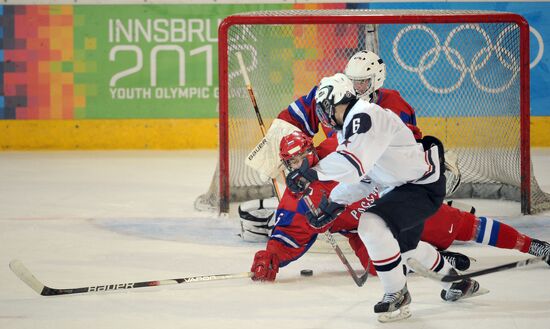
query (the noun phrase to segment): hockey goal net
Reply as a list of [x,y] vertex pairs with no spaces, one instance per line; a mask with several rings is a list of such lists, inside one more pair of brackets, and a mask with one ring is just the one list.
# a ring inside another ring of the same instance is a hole
[[376,51],[386,64],[387,72],[384,88],[396,89],[415,108],[419,126],[424,134],[438,136],[457,157],[463,183],[453,197],[500,198],[520,201],[523,214],[550,208],[549,196],[541,191],[531,172],[529,129],[529,26],[521,16],[508,13],[478,11],[307,10],[245,12],[227,17],[219,28],[220,132],[220,152],[219,165],[209,191],[197,199],[196,205],[218,208],[222,212],[228,212],[229,202],[274,196],[271,181],[259,176],[244,164],[244,159],[262,137],[256,116],[240,71],[236,52],[242,53],[259,109],[266,126],[297,97],[307,94],[323,77],[342,71],[351,55],[364,49]]

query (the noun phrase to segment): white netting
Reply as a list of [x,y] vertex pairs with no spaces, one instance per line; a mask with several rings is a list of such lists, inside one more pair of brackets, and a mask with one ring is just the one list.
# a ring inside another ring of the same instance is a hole
[[[520,199],[521,174],[520,166],[520,27],[514,23],[412,23],[406,24],[382,23],[378,19],[375,24],[316,24],[308,23],[308,18],[315,16],[364,16],[377,17],[387,15],[436,15],[452,17],[478,13],[473,11],[462,12],[446,11],[315,11],[249,12],[242,15],[261,18],[262,24],[234,24],[228,28],[228,113],[229,177],[232,201],[274,196],[270,184],[244,165],[244,158],[262,137],[251,102],[239,69],[236,52],[242,52],[262,117],[268,128],[272,119],[296,98],[307,93],[323,77],[342,71],[351,55],[362,49],[374,49],[386,63],[388,75],[383,88],[396,89],[415,108],[419,126],[425,135],[434,135],[441,139],[447,148],[456,154],[464,183],[453,196]],[[550,207],[550,197],[542,192],[532,176],[531,181],[531,200],[533,213]],[[196,203],[217,207],[219,200],[219,180],[215,174],[210,190]],[[269,18],[277,15],[301,17],[302,23],[265,24]],[[482,13],[487,17],[496,13]]]

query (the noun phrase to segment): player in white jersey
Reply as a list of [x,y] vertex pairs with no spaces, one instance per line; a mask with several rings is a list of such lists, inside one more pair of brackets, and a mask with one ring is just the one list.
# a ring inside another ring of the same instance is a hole
[[[426,243],[419,243],[425,220],[436,212],[442,203],[445,195],[445,186],[443,148],[440,142],[433,137],[425,139],[422,144],[417,143],[412,133],[397,115],[376,105],[357,98],[351,81],[343,73],[322,79],[316,95],[317,115],[322,123],[336,130],[339,143],[336,151],[319,161],[315,167],[309,168],[307,162],[287,176],[287,187],[296,192],[302,192],[312,180],[334,180],[348,185],[347,191],[367,180],[389,187],[389,192],[383,194],[360,218],[358,233],[368,250],[385,292],[383,299],[374,306],[375,313],[380,313],[379,320],[383,322],[398,320],[410,316],[408,309],[411,299],[407,287],[404,266],[408,258],[415,258],[431,270],[444,274],[452,273],[453,269],[433,247]],[[308,220],[313,227],[322,227],[332,222],[345,208],[340,204],[350,204],[362,196],[358,187],[358,194],[354,200],[344,200],[331,192],[330,199],[323,202],[319,215],[308,215]],[[447,300],[455,300],[472,295],[479,290],[479,284],[474,280],[469,279],[443,285],[442,295],[448,296]]]

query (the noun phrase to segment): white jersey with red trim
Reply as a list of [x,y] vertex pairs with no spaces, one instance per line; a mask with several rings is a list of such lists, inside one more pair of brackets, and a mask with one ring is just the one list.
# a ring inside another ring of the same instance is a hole
[[417,143],[411,131],[396,114],[389,110],[384,109],[375,104],[358,100],[345,116],[343,127],[337,134],[339,144],[336,151],[321,160],[314,168],[318,173],[320,180],[333,180],[344,183],[352,184],[368,178],[379,184],[390,187],[399,186],[407,183],[426,184],[439,180],[440,169],[437,146],[425,151],[421,143]]

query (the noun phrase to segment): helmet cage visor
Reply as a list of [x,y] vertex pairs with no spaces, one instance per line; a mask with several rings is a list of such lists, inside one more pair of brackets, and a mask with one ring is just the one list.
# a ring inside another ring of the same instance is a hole
[[362,97],[367,96],[373,93],[374,91],[374,77],[375,76],[371,75],[370,76],[358,78],[351,78],[351,80],[353,84],[354,89],[358,97]]
[[334,129],[335,129],[337,125],[335,120],[334,117],[334,113],[335,111],[334,107],[328,99],[324,99],[323,101],[316,104],[316,113],[319,120],[323,125],[329,128]]
[[315,149],[313,147],[309,147],[301,152],[285,158],[283,161],[285,168],[290,172],[299,169],[305,159],[307,159],[310,166],[314,166],[317,163],[318,159]]

